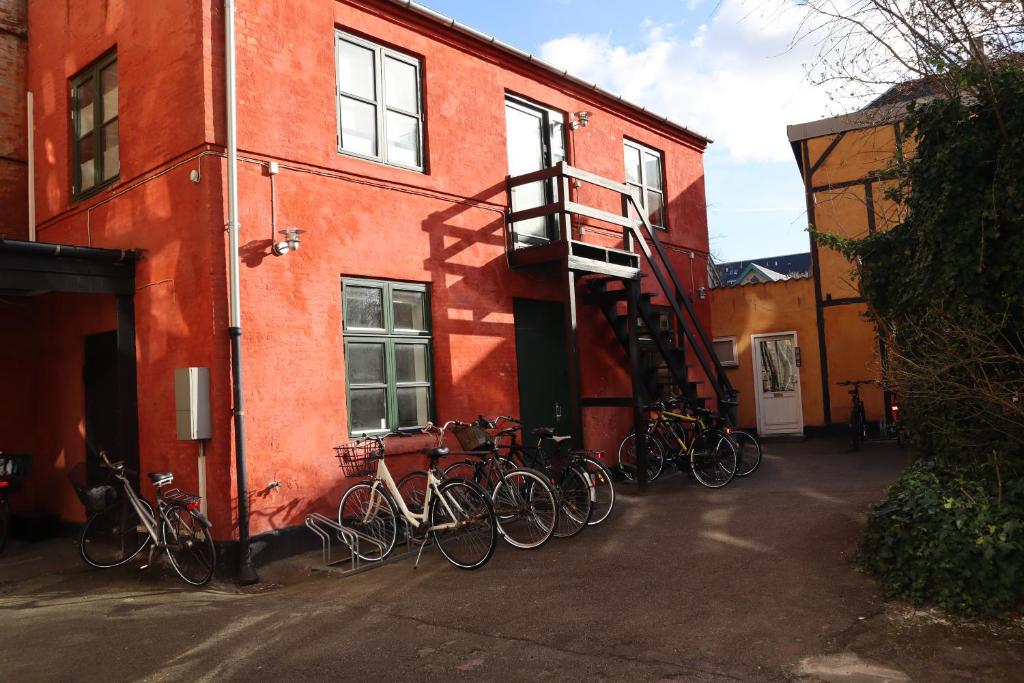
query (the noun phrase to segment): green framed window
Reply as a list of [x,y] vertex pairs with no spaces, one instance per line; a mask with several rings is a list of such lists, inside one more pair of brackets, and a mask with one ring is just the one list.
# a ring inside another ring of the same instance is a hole
[[71,84],[72,149],[73,166],[72,195],[77,198],[87,195],[115,181],[119,176],[118,66],[115,52],[111,52],[73,78]]
[[665,196],[662,152],[625,138],[624,143],[625,177],[627,185],[632,188],[640,206],[646,211],[650,224],[656,228],[667,229],[665,213]]
[[386,164],[420,171],[424,170],[423,137],[423,114],[420,60],[344,32],[336,31],[336,56],[338,117],[338,148],[341,153],[378,161]]
[[433,418],[432,344],[428,287],[422,284],[351,278],[342,278],[344,348],[349,432],[353,435],[382,432],[400,428],[422,427]]

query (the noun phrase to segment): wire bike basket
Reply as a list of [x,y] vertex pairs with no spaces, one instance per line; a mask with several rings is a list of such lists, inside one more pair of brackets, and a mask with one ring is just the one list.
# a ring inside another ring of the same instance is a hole
[[374,473],[375,466],[374,462],[383,456],[384,447],[382,443],[374,439],[364,439],[355,441],[335,447],[335,454],[346,477],[368,476]]

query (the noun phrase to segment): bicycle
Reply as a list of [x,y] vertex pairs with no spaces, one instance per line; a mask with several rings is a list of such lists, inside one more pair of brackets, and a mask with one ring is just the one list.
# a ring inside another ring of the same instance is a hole
[[[438,461],[448,455],[448,448],[437,447],[427,450],[429,465],[422,506],[419,511],[411,510],[386,466],[384,442],[382,436],[369,436],[335,448],[337,458],[346,476],[370,476],[372,481],[357,483],[348,489],[339,503],[338,516],[339,524],[352,530],[363,540],[377,550],[365,549],[361,543],[353,550],[362,560],[382,561],[393,551],[397,538],[397,513],[412,527],[430,535],[445,558],[456,567],[469,570],[481,567],[489,561],[495,549],[497,539],[496,520],[489,496],[475,483],[462,480],[445,480],[437,468]],[[431,423],[423,431],[429,434],[436,429]],[[445,431],[446,425],[440,431],[440,439]]]
[[135,473],[125,468],[123,461],[111,462],[102,448],[99,452],[101,467],[110,471],[120,483],[123,497],[112,487],[104,486],[82,491],[76,486],[80,496],[91,494],[99,501],[82,530],[79,539],[80,556],[89,566],[105,569],[123,565],[135,558],[148,545],[150,549],[148,562],[140,568],[151,567],[155,552],[165,552],[175,572],[186,582],[195,586],[203,586],[213,578],[216,562],[216,553],[210,531],[212,525],[200,510],[201,498],[176,489],[162,490],[173,482],[173,472],[154,472],[147,475],[156,489],[156,512],[147,500],[134,491],[128,476]]
[[[736,447],[725,433],[713,427],[713,413],[703,408],[693,408],[694,416],[670,410],[663,401],[644,406],[644,410],[651,414],[644,437],[649,452],[672,453],[671,458],[679,469],[684,469],[684,462],[698,482],[707,488],[719,488],[725,486],[734,478],[738,465]],[[620,469],[625,459],[628,466],[628,451],[623,459],[624,448],[631,439],[635,452],[636,434],[627,435],[619,449]],[[659,467],[659,475],[663,463]]]
[[26,454],[5,454],[0,451],[0,553],[4,552],[10,531],[10,515],[9,494],[17,483],[27,478],[31,468],[31,456]]
[[[509,459],[537,469],[549,470],[552,475],[559,459],[561,444],[568,442],[570,436],[556,436],[552,428],[537,428],[531,433],[539,438],[537,446],[527,447],[520,442],[519,435],[522,431],[521,421],[510,416],[500,416],[492,422],[496,425],[503,421],[514,425],[498,432],[498,437],[506,437],[510,440],[505,447]],[[591,513],[585,525],[596,526],[606,520],[610,515],[615,503],[615,492],[612,473],[600,460],[601,451],[569,450],[562,457],[568,458],[568,465],[585,476],[589,484]],[[566,532],[578,524],[581,531],[583,526],[579,525],[584,515],[581,505],[578,511],[568,509],[562,514],[571,515],[565,521]],[[582,490],[576,477],[572,475],[562,475],[572,477],[562,485],[568,484],[569,490]],[[543,445],[546,439],[556,450],[556,457],[545,456]]]
[[[499,457],[494,440],[478,423],[469,423],[456,420],[446,423],[445,428],[451,426],[464,451],[449,451],[449,455],[468,455],[475,459],[453,463],[443,471],[446,479],[463,479],[475,482],[489,492],[496,516],[499,533],[506,542],[518,549],[536,549],[546,544],[556,532],[559,510],[557,503],[558,495],[555,488],[541,472],[525,467],[519,467],[507,459]],[[422,490],[422,472],[414,471],[406,475],[398,486]]]
[[721,415],[714,415],[711,419],[711,428],[723,433],[729,438],[737,452],[737,464],[736,477],[745,477],[750,475],[761,465],[762,451],[759,440],[751,433],[731,427]]
[[867,429],[867,423],[865,409],[859,390],[861,384],[874,384],[875,380],[858,380],[852,381],[848,380],[836,383],[840,386],[853,386],[848,392],[852,399],[852,404],[848,423],[852,448],[855,451],[859,451],[866,437]]

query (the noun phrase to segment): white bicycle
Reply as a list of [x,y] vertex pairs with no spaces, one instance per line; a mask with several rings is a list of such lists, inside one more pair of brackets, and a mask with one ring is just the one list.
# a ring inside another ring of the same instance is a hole
[[[384,439],[380,436],[371,436],[334,448],[346,476],[372,476],[371,481],[358,483],[349,488],[341,499],[338,512],[339,524],[356,532],[363,541],[353,550],[362,559],[368,561],[383,561],[394,549],[397,539],[399,513],[417,534],[430,535],[449,563],[463,569],[476,569],[487,563],[494,552],[498,535],[495,515],[490,499],[481,487],[472,482],[461,480],[446,480],[437,470],[437,462],[448,454],[448,448],[433,448],[426,451],[430,463],[422,503],[416,502],[411,510],[386,465]],[[432,424],[422,431],[437,432]]]

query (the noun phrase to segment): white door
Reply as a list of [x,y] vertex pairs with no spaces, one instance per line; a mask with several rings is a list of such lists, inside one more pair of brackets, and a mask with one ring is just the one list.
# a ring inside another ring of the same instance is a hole
[[757,403],[758,432],[762,435],[783,434],[800,434],[803,430],[799,369],[796,364],[797,337],[795,332],[765,335],[753,335],[751,339],[754,361],[754,386]]

